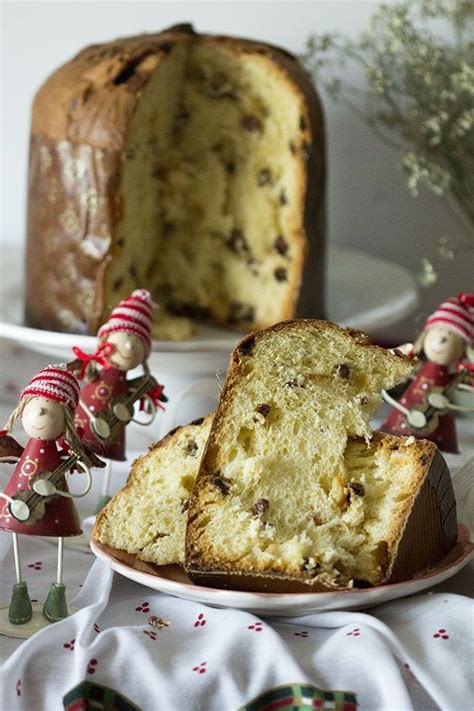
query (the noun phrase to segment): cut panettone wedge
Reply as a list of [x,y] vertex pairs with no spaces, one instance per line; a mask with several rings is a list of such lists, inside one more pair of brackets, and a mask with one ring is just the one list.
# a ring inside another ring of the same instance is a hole
[[369,418],[379,402],[382,388],[390,388],[410,373],[412,366],[406,357],[371,345],[366,335],[321,321],[303,320],[282,323],[244,338],[233,352],[231,364],[189,505],[185,567],[193,581],[209,586],[272,592],[312,591],[376,585],[410,577],[416,572],[437,563],[456,541],[456,510],[450,476],[444,461],[433,443],[370,433]]
[[112,549],[115,556],[136,567],[140,567],[140,562],[161,565],[184,563],[184,539],[189,498],[197,474],[213,416],[209,416],[173,430],[145,454],[135,461],[125,487],[117,493],[98,516],[93,533],[95,541]]

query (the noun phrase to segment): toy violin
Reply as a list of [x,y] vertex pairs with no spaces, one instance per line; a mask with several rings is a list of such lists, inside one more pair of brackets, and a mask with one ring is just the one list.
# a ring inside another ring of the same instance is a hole
[[454,405],[449,398],[460,384],[466,384],[471,379],[474,372],[474,366],[464,364],[444,388],[439,387],[435,387],[427,394],[425,402],[413,406],[409,409],[402,406],[391,398],[385,390],[383,396],[387,402],[406,415],[406,420],[409,426],[413,429],[423,431],[424,435],[434,432],[437,428],[439,424],[439,417],[446,414],[449,410],[470,411],[474,412],[474,410]]
[[[155,400],[148,396],[146,392],[159,388],[163,389],[149,373],[129,382],[130,394],[126,396],[116,396],[111,402],[108,409],[102,411],[95,415],[82,402],[82,407],[88,411],[94,433],[103,441],[113,441],[122,427],[132,421],[136,421],[134,417],[134,406],[136,402],[146,400],[148,405],[148,412],[151,418],[146,422],[137,422],[142,425],[150,424],[153,420],[156,412]],[[167,398],[161,392],[156,397],[160,400],[166,402]]]
[[[44,471],[30,478],[30,490],[23,490],[9,498],[9,503],[8,507],[13,517],[20,522],[32,525],[38,522],[45,516],[47,503],[55,496],[62,496],[68,498],[79,498],[85,496],[89,491],[92,485],[91,467],[104,467],[105,463],[93,455],[89,458],[83,451],[81,455],[72,453],[59,465],[52,471]],[[79,493],[73,495],[57,487],[67,473],[75,468],[81,468],[86,475],[87,481],[85,488]]]

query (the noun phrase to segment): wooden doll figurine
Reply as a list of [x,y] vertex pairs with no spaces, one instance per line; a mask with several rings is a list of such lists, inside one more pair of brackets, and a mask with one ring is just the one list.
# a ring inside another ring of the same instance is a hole
[[[109,320],[98,330],[99,346],[94,355],[87,355],[77,348],[72,349],[82,363],[81,376],[88,381],[81,391],[79,404],[76,410],[75,423],[82,440],[97,454],[110,460],[125,461],[125,427],[133,419],[135,402],[139,400],[143,409],[147,403],[151,417],[145,424],[149,424],[154,418],[159,401],[167,401],[162,388],[150,374],[147,361],[151,348],[151,330],[153,322],[153,303],[150,293],[143,289],[138,289],[118,304],[112,311]],[[97,510],[101,509],[109,499],[108,488],[110,469],[109,465],[104,481],[102,497]],[[144,368],[144,375],[128,381],[125,374],[140,365]],[[96,370],[95,364],[101,365],[101,371]]]
[[385,392],[383,397],[394,407],[381,425],[380,430],[395,435],[413,435],[418,438],[428,439],[436,443],[442,451],[458,453],[454,411],[466,409],[452,404],[450,398],[460,382],[470,380],[470,375],[466,366],[453,370],[454,364],[463,359],[468,347],[474,345],[474,317],[468,306],[471,294],[459,294],[458,296],[447,300],[427,319],[423,332],[415,344],[414,353],[424,354],[425,360],[398,403]]
[[[10,432],[16,422],[20,417],[25,432],[30,438],[17,462],[13,473],[0,497],[0,530],[12,531],[16,574],[9,611],[9,622],[16,625],[28,622],[33,614],[26,583],[21,576],[18,534],[58,537],[58,558],[57,581],[52,584],[42,612],[50,622],[62,619],[68,615],[65,593],[65,587],[62,581],[63,555],[63,538],[80,534],[81,530],[77,513],[72,499],[86,494],[91,485],[89,466],[97,464],[96,457],[92,463],[75,433],[73,417],[79,398],[79,385],[75,376],[63,365],[49,365],[34,377],[21,393],[19,405],[9,418],[4,433]],[[75,467],[83,469],[87,477],[87,486],[80,494],[72,495],[68,490],[65,475]]]

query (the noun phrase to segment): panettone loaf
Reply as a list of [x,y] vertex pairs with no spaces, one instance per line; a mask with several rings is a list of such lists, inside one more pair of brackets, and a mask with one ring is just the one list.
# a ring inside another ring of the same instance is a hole
[[[26,322],[34,327],[93,334],[115,304],[135,287],[148,287],[162,308],[173,314],[247,330],[294,316],[297,308],[304,315],[321,316],[323,287],[324,159],[323,122],[320,103],[309,78],[298,61],[287,52],[262,43],[235,38],[195,34],[190,26],[182,25],[158,34],[142,35],[88,47],[54,73],[38,91],[33,105],[29,177],[26,302]],[[167,319],[165,336],[188,337],[190,328],[187,321],[174,325]],[[301,291],[304,267],[308,272]]]
[[188,502],[197,474],[212,420],[212,415],[174,430],[134,462],[128,481],[124,488],[116,494],[98,516],[93,533],[93,539],[113,550],[116,557],[120,557],[122,552],[128,554],[124,559],[130,564],[133,560],[147,562],[157,565],[184,563],[184,540]]
[[371,345],[367,336],[320,321],[305,320],[282,323],[244,338],[235,350],[190,502],[186,538],[186,570],[194,581],[210,586],[275,591],[319,590],[378,584],[404,578],[441,560],[456,540],[456,511],[450,477],[445,463],[435,446],[428,442],[371,433],[368,422],[384,388],[390,388],[412,371],[408,358]]

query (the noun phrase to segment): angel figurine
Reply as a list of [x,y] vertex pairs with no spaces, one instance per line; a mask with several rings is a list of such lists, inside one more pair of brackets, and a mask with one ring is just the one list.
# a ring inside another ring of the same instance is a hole
[[[90,467],[105,465],[94,455],[86,451],[78,438],[74,425],[74,414],[79,398],[79,382],[64,364],[48,366],[37,374],[22,391],[18,407],[12,413],[1,436],[2,461],[17,462],[13,473],[0,497],[3,501],[0,510],[0,530],[12,531],[16,574],[8,615],[10,623],[16,625],[24,624],[31,619],[33,612],[26,581],[22,580],[18,534],[58,537],[58,556],[57,581],[52,584],[43,609],[44,616],[52,623],[68,616],[64,585],[62,581],[63,559],[63,538],[82,533],[73,499],[86,495],[92,484]],[[70,494],[66,481],[66,474],[75,469],[82,470],[86,476],[86,485],[79,494]],[[24,449],[8,435],[19,418],[29,439]]]
[[[100,511],[110,498],[108,491],[111,471],[111,460],[125,461],[125,427],[131,420],[147,426],[154,420],[157,408],[163,409],[160,403],[167,401],[163,385],[158,384],[150,373],[147,360],[151,350],[151,332],[153,321],[153,303],[150,293],[144,289],[138,289],[118,304],[112,311],[109,319],[98,331],[99,344],[95,353],[90,355],[75,347],[73,351],[81,365],[79,377],[87,381],[82,389],[75,417],[76,428],[80,428],[82,440],[97,454],[109,460],[104,478],[102,496],[96,511]],[[145,422],[134,418],[134,404],[140,400],[140,409],[147,410],[148,418]],[[141,365],[145,373],[141,376],[127,381],[127,372]]]
[[383,397],[393,408],[380,427],[381,431],[396,435],[411,435],[433,441],[445,452],[458,453],[458,448],[454,412],[467,410],[453,403],[451,397],[459,386],[472,389],[468,382],[472,378],[471,367],[464,359],[468,348],[474,345],[474,319],[471,305],[474,295],[461,293],[457,297],[451,298],[441,304],[435,312],[427,319],[422,333],[415,343],[412,351],[413,355],[422,355],[425,359],[398,403],[384,390]]

